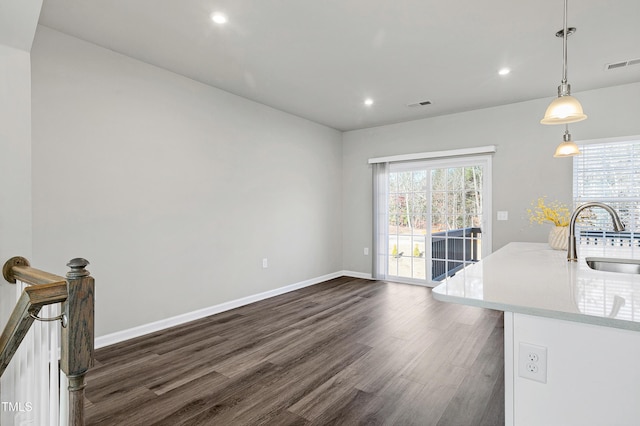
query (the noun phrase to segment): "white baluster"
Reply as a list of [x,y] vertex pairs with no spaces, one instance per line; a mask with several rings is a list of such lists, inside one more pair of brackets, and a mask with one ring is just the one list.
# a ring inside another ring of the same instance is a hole
[[[56,321],[50,322],[35,321],[22,342],[2,378],[2,401],[7,402],[0,413],[0,423],[4,426],[57,426],[68,424],[62,417],[61,403],[66,404],[67,388],[60,382],[59,357],[59,348],[60,342],[59,333],[60,323]],[[60,310],[60,304],[43,307],[38,316],[44,318],[49,318],[57,316]],[[16,286],[16,302],[26,285],[18,280]]]
[[[38,321],[34,321],[34,371],[34,377],[31,401],[33,405],[32,409],[30,413],[34,425],[43,425],[45,419],[44,415],[48,412],[48,396],[46,391],[48,388],[48,379],[48,364],[45,368],[44,362],[48,362],[47,349],[47,340],[48,324]],[[40,316],[46,317],[48,309],[45,307],[40,311]]]
[[[49,363],[50,367],[49,372],[49,417],[49,426],[59,426],[60,386],[59,379],[60,373],[58,359],[59,361],[60,332],[60,328],[57,326],[50,331],[49,358]],[[60,315],[60,304],[57,304],[50,307],[52,317]]]

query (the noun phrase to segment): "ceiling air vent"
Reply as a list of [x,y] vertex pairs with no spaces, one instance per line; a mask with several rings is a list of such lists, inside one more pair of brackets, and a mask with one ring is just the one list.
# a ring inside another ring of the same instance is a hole
[[408,107],[417,107],[430,105],[433,103],[429,100],[424,100],[426,101],[423,101],[407,104]]
[[621,61],[621,62],[605,64],[605,70],[609,70],[626,67],[629,66],[640,64],[640,58],[638,59],[634,59],[626,61]]

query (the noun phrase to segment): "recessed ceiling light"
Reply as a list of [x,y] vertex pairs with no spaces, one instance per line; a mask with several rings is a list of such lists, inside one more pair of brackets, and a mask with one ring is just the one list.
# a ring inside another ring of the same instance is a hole
[[511,70],[508,68],[503,68],[498,71],[498,73],[499,75],[504,76],[509,74]]
[[223,14],[218,12],[216,12],[211,15],[211,17],[212,21],[217,24],[224,24],[228,21],[227,17]]
[[374,101],[372,100],[374,99],[368,98],[364,100],[364,104],[367,106],[369,106],[373,105]]

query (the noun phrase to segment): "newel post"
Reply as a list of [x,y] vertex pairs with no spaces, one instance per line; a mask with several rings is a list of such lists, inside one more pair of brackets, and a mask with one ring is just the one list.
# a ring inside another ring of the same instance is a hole
[[84,400],[85,374],[93,364],[94,346],[94,280],[85,268],[89,263],[86,259],[77,258],[71,260],[67,265],[71,269],[66,275],[68,294],[67,300],[63,305],[63,312],[66,316],[66,327],[62,328],[61,336],[62,342],[60,367],[67,376],[69,381],[69,426],[84,426]]

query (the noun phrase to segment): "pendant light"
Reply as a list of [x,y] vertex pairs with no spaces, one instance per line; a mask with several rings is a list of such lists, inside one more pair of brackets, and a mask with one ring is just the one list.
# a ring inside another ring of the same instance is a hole
[[580,153],[578,146],[571,140],[571,136],[568,127],[568,123],[565,128],[565,133],[563,137],[563,142],[560,143],[556,149],[555,154],[554,152],[554,157],[558,158],[561,157],[568,157],[573,156],[581,154]]
[[570,95],[570,86],[567,82],[567,37],[576,31],[575,27],[567,28],[567,6],[568,0],[564,0],[564,21],[563,30],[557,31],[556,36],[563,38],[563,74],[561,83],[558,89],[558,97],[551,102],[546,111],[544,117],[541,121],[542,124],[563,124],[581,121],[587,118],[583,111],[582,106],[576,98]]

